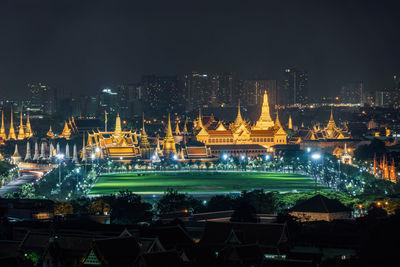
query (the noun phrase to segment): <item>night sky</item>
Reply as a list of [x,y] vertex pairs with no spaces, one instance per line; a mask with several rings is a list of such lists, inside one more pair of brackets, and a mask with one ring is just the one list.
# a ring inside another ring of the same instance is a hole
[[194,71],[222,72],[233,71],[244,77],[279,79],[284,68],[293,66],[309,71],[310,88],[313,92],[332,94],[343,84],[350,81],[363,80],[368,90],[376,90],[391,85],[392,74],[400,73],[400,1],[299,1],[216,1],[178,1],[166,0],[152,1],[52,0],[0,0],[0,89],[3,95],[20,96],[28,82],[43,81],[60,89],[78,94],[84,92],[91,93],[110,84],[137,82],[143,74],[173,75]]

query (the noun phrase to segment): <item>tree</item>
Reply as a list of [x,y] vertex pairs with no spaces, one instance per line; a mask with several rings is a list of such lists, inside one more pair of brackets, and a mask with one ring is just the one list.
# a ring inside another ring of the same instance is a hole
[[383,141],[377,139],[373,139],[369,145],[363,145],[358,147],[354,152],[354,156],[359,160],[371,160],[373,159],[375,154],[379,156],[387,152],[386,151],[385,145]]
[[34,198],[35,196],[35,189],[33,185],[29,183],[27,183],[23,185],[21,189],[22,190],[21,197],[24,198]]
[[230,221],[235,222],[250,222],[255,223],[259,222],[259,220],[256,214],[256,210],[248,201],[244,200],[240,200],[239,204],[238,205],[235,209],[231,217]]
[[214,195],[209,201],[207,206],[207,210],[210,211],[215,211],[232,210],[234,205],[234,199],[229,195]]
[[[104,197],[101,199],[104,201],[104,205],[99,201],[97,207],[103,207],[105,211],[108,203],[111,209],[111,222],[118,224],[133,224],[145,220],[149,220],[152,216],[151,210],[152,206],[150,203],[143,202],[140,195],[135,194],[127,190],[123,191],[116,195]],[[96,206],[93,206],[94,209]]]
[[192,210],[196,212],[204,209],[204,207],[201,202],[201,201],[194,198],[185,194],[179,193],[176,189],[168,188],[164,195],[157,203],[156,208],[159,213],[164,213],[177,211],[181,211],[183,210],[188,211]]

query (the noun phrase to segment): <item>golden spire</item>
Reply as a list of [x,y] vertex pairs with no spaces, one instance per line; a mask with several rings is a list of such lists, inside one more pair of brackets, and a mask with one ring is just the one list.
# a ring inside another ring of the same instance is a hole
[[16,137],[15,131],[13,125],[13,111],[11,108],[11,119],[9,133],[8,139],[10,140],[14,140],[18,139]]
[[278,109],[276,112],[276,118],[275,122],[274,127],[278,129],[283,127],[282,126],[279,119]]
[[242,122],[243,124],[243,119],[241,115],[240,106],[240,98],[238,101],[238,109],[237,116],[234,122],[234,124],[236,127],[240,125]]
[[253,126],[253,130],[265,130],[274,126],[274,123],[272,119],[271,119],[269,106],[268,99],[267,91],[265,90],[263,98],[263,102],[262,107],[261,114],[257,122],[256,121],[256,125]]
[[0,132],[0,139],[7,139],[5,131],[4,122],[4,112],[2,109],[2,118]]
[[199,113],[198,117],[197,124],[196,128],[199,129],[205,128],[204,127],[204,126],[202,122],[201,111],[201,109],[199,109]]
[[176,125],[175,129],[175,133],[176,135],[180,135],[181,133],[179,127],[179,122],[177,122]]
[[293,129],[292,123],[292,119],[290,114],[288,124],[288,129]]
[[117,115],[115,127],[115,135],[120,135],[122,132],[121,124],[121,120],[119,114],[119,112]]
[[16,139],[21,140],[25,139],[25,135],[23,123],[22,114],[22,110],[21,108],[20,115],[20,123],[18,137],[18,138]]
[[168,123],[166,133],[166,135],[164,139],[163,150],[164,155],[168,156],[173,153],[177,153],[176,152],[175,142],[172,134],[171,122],[170,119],[170,114],[168,114]]
[[52,126],[50,125],[48,133],[47,131],[47,136],[51,138],[52,139],[54,139],[54,135],[55,136],[52,130]]
[[184,126],[183,133],[186,134],[188,133],[187,124],[187,118],[186,118]]
[[29,113],[28,111],[27,118],[26,127],[25,134],[26,138],[29,138],[33,136],[33,134],[30,122]]
[[144,158],[150,158],[150,144],[148,140],[147,134],[145,130],[144,117],[144,112],[143,115],[143,120],[142,118],[143,123],[141,137],[140,144],[139,144],[141,151],[143,159]]
[[63,138],[69,139],[71,135],[71,131],[68,126],[67,122],[65,120],[65,124],[62,132],[61,137],[65,137]]

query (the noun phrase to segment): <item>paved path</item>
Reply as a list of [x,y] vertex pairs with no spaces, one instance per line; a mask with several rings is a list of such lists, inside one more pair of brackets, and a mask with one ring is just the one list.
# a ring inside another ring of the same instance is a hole
[[30,174],[23,174],[22,176],[18,177],[4,186],[0,188],[0,196],[3,197],[8,194],[11,193],[20,191],[22,186],[23,185],[27,183],[31,183],[36,181],[36,177],[34,175]]

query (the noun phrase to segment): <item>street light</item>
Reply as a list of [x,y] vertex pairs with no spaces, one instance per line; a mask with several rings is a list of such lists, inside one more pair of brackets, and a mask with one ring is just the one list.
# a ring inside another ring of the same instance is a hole
[[[311,157],[315,164],[320,158],[321,160],[321,154],[317,152],[316,152],[312,154]],[[317,177],[315,169],[315,165],[314,167],[314,171],[315,187],[315,195],[317,192]]]

